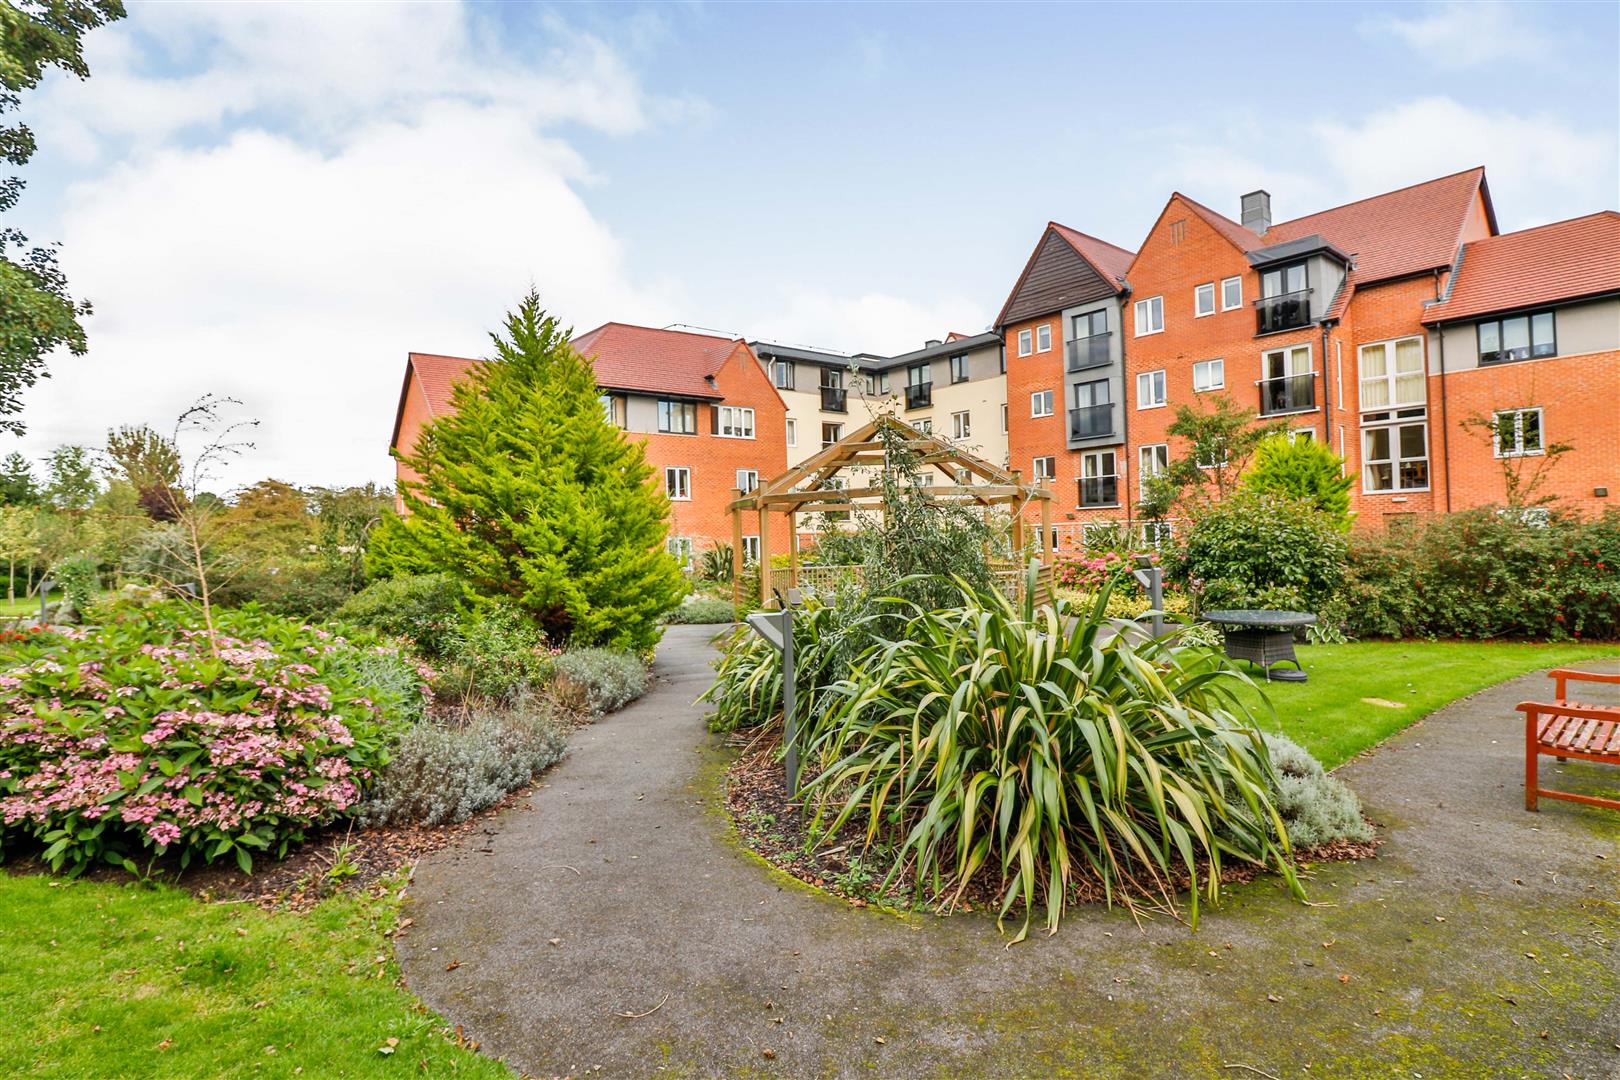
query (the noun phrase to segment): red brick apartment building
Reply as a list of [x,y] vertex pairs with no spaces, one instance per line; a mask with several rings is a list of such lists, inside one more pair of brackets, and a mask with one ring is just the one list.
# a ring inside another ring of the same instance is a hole
[[[1306,437],[1328,441],[1355,478],[1352,504],[1364,526],[1419,512],[1453,510],[1498,501],[1504,496],[1503,458],[1532,457],[1557,443],[1571,448],[1546,475],[1544,492],[1591,511],[1606,506],[1620,474],[1620,215],[1608,212],[1499,236],[1483,169],[1473,169],[1289,221],[1272,223],[1267,192],[1246,194],[1236,221],[1175,192],[1135,254],[1109,284],[1096,259],[1070,257],[1060,243],[1069,231],[1050,225],[997,320],[1007,346],[1012,465],[1052,479],[1069,522],[1132,521],[1141,481],[1187,450],[1165,432],[1177,406],[1221,393]],[[1023,398],[1060,387],[1066,415],[1041,398],[1027,411]]]
[[[688,561],[697,552],[732,538],[729,506],[734,488],[747,489],[786,470],[785,405],[747,342],[716,335],[608,323],[573,339],[573,347],[592,362],[602,394],[602,406],[615,423],[643,443],[657,480],[671,500],[670,550]],[[391,445],[397,451],[413,447],[425,423],[451,411],[451,386],[481,360],[411,352],[408,356]],[[750,559],[758,556],[758,536],[747,535],[743,543]],[[403,485],[416,477],[402,464],[396,463],[397,480]],[[786,551],[785,527],[775,532],[781,549]]]

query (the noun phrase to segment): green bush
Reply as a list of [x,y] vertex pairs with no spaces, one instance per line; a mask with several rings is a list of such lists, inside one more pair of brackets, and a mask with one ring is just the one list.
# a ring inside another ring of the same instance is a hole
[[358,820],[367,825],[440,825],[457,823],[494,804],[562,758],[567,743],[561,727],[537,698],[524,697],[508,707],[480,706],[464,719],[458,713],[425,721],[404,733],[379,781],[357,812]]
[[690,598],[668,615],[667,622],[674,624],[717,624],[737,621],[735,608],[730,600],[716,597],[699,597]]
[[433,659],[443,656],[461,621],[464,598],[461,587],[451,578],[441,573],[387,578],[373,583],[343,603],[336,617],[387,635],[410,640],[423,656]]
[[1372,839],[1373,831],[1362,816],[1359,801],[1347,785],[1326,773],[1321,765],[1308,751],[1283,736],[1268,734],[1264,738],[1275,773],[1271,790],[1272,801],[1282,816],[1291,842],[1297,850],[1342,841],[1365,842]]
[[1289,853],[1289,839],[1271,799],[1272,770],[1263,740],[1223,681],[1241,679],[1214,650],[1177,648],[1168,638],[1133,644],[1126,635],[1101,635],[1106,594],[1087,612],[1059,600],[1053,608],[1014,607],[998,593],[962,589],[959,607],[913,614],[898,637],[875,645],[849,676],[830,689],[832,705],[805,733],[805,758],[821,771],[806,787],[816,808],[812,831],[824,837],[857,820],[870,841],[881,836],[895,844],[895,869],[909,867],[919,894],[947,904],[985,868],[1001,880],[1001,917],[1020,901],[1025,905],[1024,935],[1037,902],[1044,902],[1048,929],[1056,930],[1072,885],[1081,877],[1100,882],[1109,898],[1132,906],[1144,891],[1168,904],[1183,882],[1190,883],[1191,917],[1196,925],[1200,889],[1215,901],[1224,864],[1232,860],[1276,870],[1302,896]]
[[1252,466],[1244,475],[1244,482],[1251,491],[1277,494],[1307,501],[1347,529],[1351,521],[1350,502],[1351,476],[1346,473],[1344,460],[1327,445],[1312,439],[1300,439],[1280,433],[1265,438],[1257,445]]
[[216,633],[211,641],[193,612],[173,603],[123,611],[118,617],[90,630],[35,634],[9,648],[0,688],[0,836],[7,848],[23,838],[37,842],[49,867],[76,873],[103,862],[131,869],[143,851],[178,855],[181,864],[232,856],[243,870],[250,870],[255,852],[281,856],[309,830],[350,811],[388,759],[388,747],[408,719],[421,713],[422,687],[406,660],[386,648],[252,609],[215,611]]
[[1199,596],[1201,611],[1220,606],[1262,606],[1264,600],[1283,597],[1311,612],[1329,601],[1339,590],[1344,577],[1348,541],[1333,518],[1303,500],[1267,493],[1241,492],[1204,509],[1188,530],[1182,545],[1167,562],[1172,577]]
[[255,603],[269,611],[293,617],[316,618],[332,617],[356,595],[350,586],[348,576],[339,568],[320,562],[287,562],[280,565],[258,566],[229,581],[221,593],[222,603]]
[[[708,721],[711,731],[727,732],[764,725],[780,716],[783,710],[782,655],[749,626],[740,626],[724,641],[716,667],[716,680],[700,699],[716,705]],[[794,629],[796,680],[796,718],[802,728],[823,710],[822,689],[846,674],[849,660],[870,646],[870,618],[853,605],[825,602],[812,598],[794,612]]]
[[434,686],[436,694],[453,701],[473,696],[511,702],[528,690],[543,686],[551,679],[555,660],[560,653],[523,611],[507,604],[488,604],[477,614],[464,619],[448,639]]
[[582,648],[569,650],[556,657],[554,691],[563,701],[582,704],[585,709],[594,714],[603,714],[617,710],[645,693],[650,683],[650,672],[638,657],[628,652],[602,648]]
[[1620,512],[1612,510],[1595,519],[1552,513],[1545,525],[1526,523],[1519,514],[1487,508],[1434,517],[1408,527],[1356,534],[1351,547],[1346,594],[1349,630],[1362,637],[1528,638],[1554,640],[1567,638],[1620,639]]

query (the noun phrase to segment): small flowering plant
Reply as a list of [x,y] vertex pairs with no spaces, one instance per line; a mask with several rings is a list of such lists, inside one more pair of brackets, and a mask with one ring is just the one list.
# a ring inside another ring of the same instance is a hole
[[310,829],[351,811],[388,757],[388,747],[423,705],[421,677],[407,660],[385,648],[251,609],[216,613],[215,649],[184,608],[162,605],[122,616],[99,628],[50,632],[0,644],[0,851],[26,837],[44,846],[42,856],[52,868],[77,874],[98,861],[133,869],[137,853],[177,854],[181,865],[231,856],[247,872],[255,853],[282,855]]
[[[1056,584],[1061,587],[1088,593],[1100,593],[1105,586],[1117,586],[1123,584],[1134,589],[1135,583],[1131,575],[1136,568],[1138,555],[1111,550],[1093,556],[1083,555],[1060,558],[1054,569]],[[1157,553],[1143,553],[1157,565],[1158,559]]]

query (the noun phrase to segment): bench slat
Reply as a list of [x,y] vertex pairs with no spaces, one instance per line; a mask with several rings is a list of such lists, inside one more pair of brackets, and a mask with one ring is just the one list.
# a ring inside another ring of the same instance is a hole
[[1597,723],[1596,719],[1586,718],[1569,725],[1560,741],[1560,745],[1579,750],[1584,748],[1588,737]]
[[1599,723],[1588,743],[1588,752],[1599,753],[1608,753],[1610,744],[1615,741],[1616,730],[1620,730],[1620,721],[1607,721]]
[[1558,739],[1563,730],[1573,722],[1573,718],[1560,715],[1547,716],[1538,727],[1537,741],[1541,744],[1551,746],[1556,745]]

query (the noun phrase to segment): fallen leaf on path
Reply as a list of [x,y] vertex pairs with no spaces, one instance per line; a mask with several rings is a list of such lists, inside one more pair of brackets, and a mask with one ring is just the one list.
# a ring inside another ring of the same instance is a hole
[[453,971],[457,969],[461,966],[460,961],[452,959],[446,966],[445,971]]

